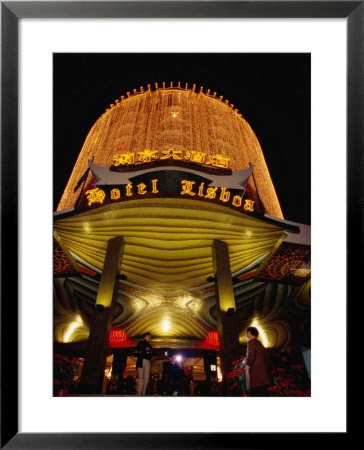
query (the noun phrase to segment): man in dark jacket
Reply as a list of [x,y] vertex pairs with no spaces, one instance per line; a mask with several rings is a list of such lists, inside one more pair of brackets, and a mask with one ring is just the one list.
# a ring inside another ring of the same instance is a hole
[[176,354],[172,360],[171,369],[171,388],[173,396],[181,396],[185,395],[187,384],[187,378],[184,372],[182,365],[182,357]]
[[152,347],[150,343],[151,338],[151,334],[148,332],[144,334],[143,339],[137,345],[134,352],[137,356],[137,362],[136,364],[138,379],[137,395],[145,395],[146,390],[148,383],[150,374],[152,353]]
[[269,354],[265,347],[257,339],[259,332],[256,327],[248,327],[246,335],[248,343],[246,356],[243,362],[246,368],[246,383],[248,395],[255,397],[268,396],[267,388],[271,385],[272,381],[271,374],[271,364]]

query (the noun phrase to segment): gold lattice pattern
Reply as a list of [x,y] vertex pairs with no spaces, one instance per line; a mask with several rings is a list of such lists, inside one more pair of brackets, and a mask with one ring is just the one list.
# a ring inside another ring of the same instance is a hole
[[65,253],[61,248],[55,239],[54,240],[53,263],[54,276],[61,275],[67,275],[76,274],[77,272],[72,264],[67,257]]
[[258,274],[258,278],[268,279],[299,284],[303,283],[309,279],[311,274],[310,263],[310,247],[303,245],[283,243],[264,269],[261,273]]

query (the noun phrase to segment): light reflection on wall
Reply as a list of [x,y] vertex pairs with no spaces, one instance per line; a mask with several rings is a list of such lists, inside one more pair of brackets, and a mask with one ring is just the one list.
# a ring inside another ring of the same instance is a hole
[[269,342],[268,338],[263,329],[257,320],[256,319],[252,322],[251,326],[257,328],[259,332],[259,336],[258,337],[266,348],[269,347]]
[[[269,339],[262,326],[257,319],[254,319],[252,323],[248,326],[250,327],[254,327],[258,329],[259,333],[258,339],[261,341],[264,346],[264,347],[268,348],[269,346]],[[240,343],[241,342],[245,342],[246,344],[246,329],[243,336],[242,334],[239,338]]]
[[136,313],[137,312],[138,312],[146,306],[146,302],[143,301],[143,300],[136,298],[134,298],[132,303]]
[[182,309],[192,310],[194,313],[198,313],[202,308],[203,304],[201,299],[192,296],[188,294],[178,297],[174,302],[174,304],[178,307]]
[[71,342],[76,330],[81,327],[85,327],[83,326],[85,325],[80,315],[77,315],[75,321],[73,322],[69,325],[67,330],[63,336],[63,342],[68,343],[66,342]]

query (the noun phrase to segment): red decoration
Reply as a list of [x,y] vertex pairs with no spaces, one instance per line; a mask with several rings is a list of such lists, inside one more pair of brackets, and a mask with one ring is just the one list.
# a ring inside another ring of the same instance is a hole
[[68,389],[59,389],[57,393],[58,398],[59,397],[68,396]]
[[131,347],[131,343],[126,334],[125,331],[120,328],[114,328],[110,330],[109,339],[109,346],[113,348],[127,347]]
[[250,271],[242,274],[237,277],[238,280],[241,281],[247,279],[253,278],[256,275],[257,269],[254,269]]
[[91,269],[80,264],[78,264],[79,269],[81,273],[83,273],[92,277],[95,277],[97,274],[97,272],[96,272]]
[[210,331],[202,342],[200,346],[201,348],[206,349],[211,349],[218,350],[219,348],[219,336],[217,331]]

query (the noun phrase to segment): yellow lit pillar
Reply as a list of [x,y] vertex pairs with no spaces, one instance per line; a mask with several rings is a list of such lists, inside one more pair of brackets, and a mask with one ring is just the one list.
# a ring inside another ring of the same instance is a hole
[[236,306],[233,288],[229,256],[228,245],[224,242],[214,239],[212,249],[214,266],[217,308],[217,317],[220,348],[220,352],[221,370],[223,378],[223,395],[229,395],[230,391],[229,386],[229,379],[226,377],[232,368],[232,362],[239,358],[240,351],[239,342],[239,334],[238,321],[236,311]]
[[124,244],[123,238],[120,236],[111,239],[108,241],[104,264],[96,300],[96,304],[94,313],[90,328],[90,332],[85,355],[85,359],[82,371],[79,389],[81,393],[93,394],[101,392],[102,385],[104,374],[109,333],[112,325],[113,314],[115,302],[115,298],[117,283],[117,279],[120,272],[121,263]]

